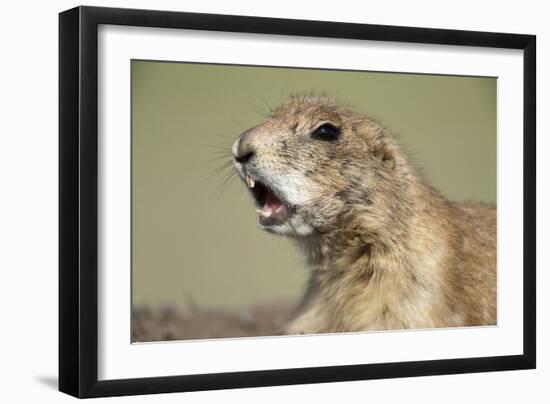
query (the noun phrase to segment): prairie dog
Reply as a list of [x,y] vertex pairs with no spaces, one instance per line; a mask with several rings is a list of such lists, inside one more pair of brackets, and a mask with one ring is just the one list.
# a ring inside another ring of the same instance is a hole
[[449,201],[420,175],[385,128],[367,117],[339,105],[327,97],[298,95],[291,97],[271,113],[261,124],[242,133],[233,144],[232,151],[235,169],[250,191],[259,214],[259,224],[264,230],[293,238],[304,255],[311,270],[309,285],[293,319],[286,328],[286,334],[300,334],[483,325],[496,325],[496,207],[477,203],[457,203]]

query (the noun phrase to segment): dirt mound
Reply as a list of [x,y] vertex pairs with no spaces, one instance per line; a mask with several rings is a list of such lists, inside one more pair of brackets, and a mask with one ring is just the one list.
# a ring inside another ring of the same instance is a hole
[[146,307],[135,308],[132,315],[132,342],[145,342],[196,339],[201,339],[281,335],[284,326],[290,318],[293,306],[286,303],[274,303],[255,306],[247,310],[237,311],[192,307],[165,306],[156,310]]

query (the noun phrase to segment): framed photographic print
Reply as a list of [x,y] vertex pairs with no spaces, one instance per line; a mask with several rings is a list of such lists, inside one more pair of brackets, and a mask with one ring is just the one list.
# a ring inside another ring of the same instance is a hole
[[77,397],[94,397],[535,368],[535,36],[525,35],[175,12],[80,7],[60,13],[60,332],[59,390]]

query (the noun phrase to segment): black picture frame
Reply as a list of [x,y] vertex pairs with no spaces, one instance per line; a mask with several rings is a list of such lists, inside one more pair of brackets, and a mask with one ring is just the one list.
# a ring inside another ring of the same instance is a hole
[[[59,246],[59,390],[79,398],[282,385],[494,371],[536,368],[536,221],[536,152],[535,122],[536,115],[536,36],[528,35],[359,24],[318,21],[110,8],[78,7],[59,14]],[[98,28],[100,24],[201,30],[416,43],[518,49],[523,50],[524,69],[523,118],[524,166],[523,301],[523,355],[489,357],[288,369],[98,381],[98,121]]]

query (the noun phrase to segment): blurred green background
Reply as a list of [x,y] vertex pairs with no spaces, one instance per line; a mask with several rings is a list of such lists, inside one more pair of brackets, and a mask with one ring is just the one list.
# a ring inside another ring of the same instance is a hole
[[257,217],[244,187],[237,178],[227,185],[224,180],[232,168],[215,170],[229,160],[230,144],[242,131],[263,121],[260,111],[274,106],[291,93],[307,91],[321,92],[331,95],[380,122],[394,133],[399,142],[436,187],[452,200],[476,200],[496,203],[496,78],[488,78],[339,71],[144,61],[133,60],[132,65],[132,168],[133,202],[132,296],[134,305],[155,307],[171,304],[238,309],[263,302],[298,299],[305,286],[307,269],[290,241],[261,231],[257,226]]

